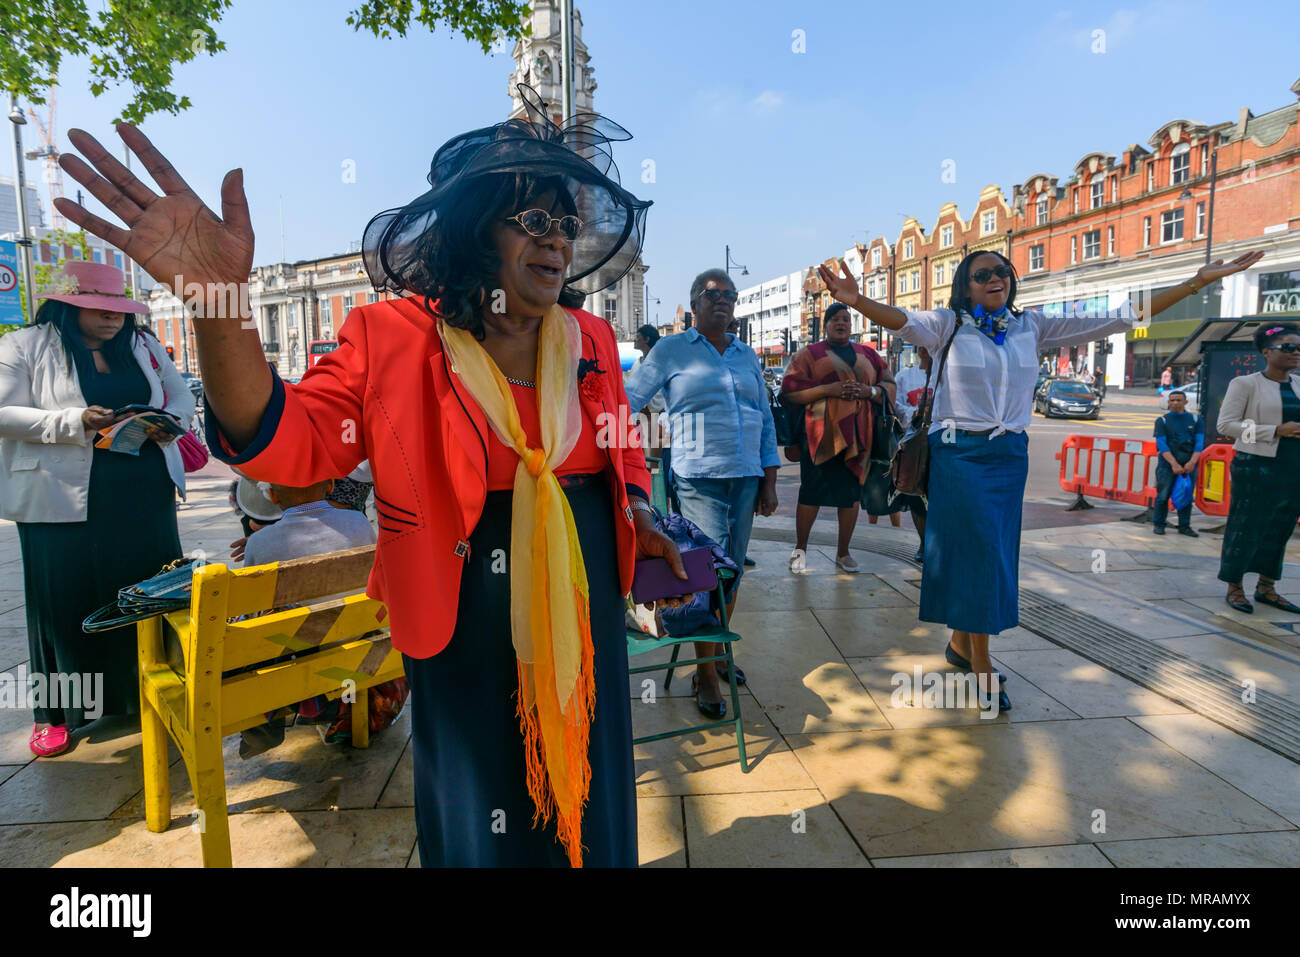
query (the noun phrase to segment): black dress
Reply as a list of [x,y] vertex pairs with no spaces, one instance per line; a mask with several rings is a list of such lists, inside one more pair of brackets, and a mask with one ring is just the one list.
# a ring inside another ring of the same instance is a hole
[[[1254,572],[1273,580],[1281,578],[1287,544],[1300,519],[1300,438],[1279,437],[1277,456],[1270,457],[1238,452],[1233,457],[1230,468],[1231,498],[1222,548],[1218,579],[1233,584],[1240,583],[1245,573]],[[1300,422],[1300,399],[1287,381],[1277,384],[1280,392],[1284,422]]]
[[[80,623],[94,610],[114,600],[119,588],[148,578],[182,555],[177,526],[174,484],[168,473],[162,449],[150,439],[136,456],[100,449],[93,450],[86,522],[18,523],[24,571],[25,602],[31,675],[82,675],[81,686],[102,689],[75,702],[48,702],[34,709],[34,721],[75,728],[103,716],[138,713],[139,707],[135,625],[91,635],[83,633]],[[80,378],[86,404],[112,409],[133,403],[148,404],[151,390],[140,367],[132,360],[127,367]],[[102,675],[102,684],[95,685],[92,675]]]
[[[422,866],[568,867],[568,861],[552,820],[544,829],[531,826],[535,808],[526,788],[523,739],[516,711],[517,663],[511,637],[509,575],[500,573],[499,554],[509,554],[513,491],[488,491],[480,521],[470,537],[470,551],[461,580],[458,621],[448,647],[430,659],[403,658],[410,689],[416,822]],[[561,477],[579,536],[588,578],[590,626],[594,648],[595,708],[589,739],[591,786],[582,821],[583,864],[588,867],[637,866],[637,824],[624,603],[620,586],[611,494],[605,475]]]

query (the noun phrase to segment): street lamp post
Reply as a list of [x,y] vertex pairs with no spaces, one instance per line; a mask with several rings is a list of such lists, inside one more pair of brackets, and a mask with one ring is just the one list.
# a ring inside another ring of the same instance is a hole
[[[1206,230],[1205,264],[1210,265],[1212,255],[1214,206],[1217,181],[1217,147],[1211,151],[1210,166],[1209,203]],[[1202,321],[1208,318],[1209,302],[1209,294],[1211,283],[1205,286],[1202,295]],[[1186,200],[1194,198],[1190,188],[1185,188],[1180,195],[1179,200]]]
[[27,319],[29,324],[35,322],[34,274],[31,255],[32,241],[27,220],[25,194],[26,190],[21,126],[26,124],[26,120],[18,106],[16,94],[11,91],[9,118],[11,122],[11,136],[14,148],[16,207],[18,226],[18,237],[16,241],[25,288],[28,308]]
[[[730,271],[733,266],[740,269],[742,276],[748,276],[748,271],[747,267],[732,260],[730,256],[730,248],[727,244],[725,247],[725,269],[730,279]],[[741,330],[747,332],[748,323],[746,323],[746,329]]]

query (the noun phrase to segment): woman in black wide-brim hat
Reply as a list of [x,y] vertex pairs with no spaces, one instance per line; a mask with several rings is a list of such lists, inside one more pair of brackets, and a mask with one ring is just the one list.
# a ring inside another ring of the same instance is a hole
[[[196,323],[211,449],[251,478],[300,487],[345,474],[369,458],[380,534],[368,593],[384,601],[394,646],[403,652],[410,687],[416,819],[421,862],[426,865],[636,865],[636,814],[623,606],[636,558],[663,557],[685,579],[677,549],[655,527],[647,493],[650,481],[636,431],[609,427],[630,419],[610,324],[576,308],[584,292],[617,280],[638,256],[647,206],[619,185],[608,147],[627,132],[591,114],[554,126],[530,89],[522,88],[531,116],[458,135],[434,155],[427,192],[403,208],[380,213],[365,230],[364,257],[374,287],[401,295],[353,310],[339,332],[340,345],[294,385],[285,385],[266,364],[257,335],[240,327],[247,308]],[[159,279],[242,284],[250,273],[253,239],[239,172],[226,175],[219,221],[137,130],[118,128],[166,194],[158,198],[80,130],[68,135],[106,178],[65,153],[63,167],[132,227],[124,231],[62,200],[63,214],[123,249]]]

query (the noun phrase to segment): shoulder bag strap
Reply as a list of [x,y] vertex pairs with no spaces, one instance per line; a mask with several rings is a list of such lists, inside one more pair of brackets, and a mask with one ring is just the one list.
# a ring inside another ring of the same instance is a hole
[[954,329],[941,353],[935,378],[935,395],[930,394],[930,372],[927,371],[925,390],[922,395],[925,405],[921,430],[927,432],[931,424],[934,399],[937,395],[937,389],[942,376],[947,357],[956,333],[962,324],[962,318],[956,315]]

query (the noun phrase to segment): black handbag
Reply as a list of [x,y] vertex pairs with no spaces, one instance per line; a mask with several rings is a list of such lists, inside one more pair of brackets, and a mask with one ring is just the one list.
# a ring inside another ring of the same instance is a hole
[[881,405],[873,410],[873,421],[872,442],[867,475],[862,487],[861,498],[862,509],[869,515],[878,516],[887,515],[900,510],[899,506],[890,504],[896,496],[892,474],[891,463],[896,453],[903,430],[888,394],[881,389]]
[[158,574],[147,580],[120,589],[116,600],[91,613],[82,623],[84,633],[96,633],[119,627],[189,606],[195,559],[185,558],[168,563]]

